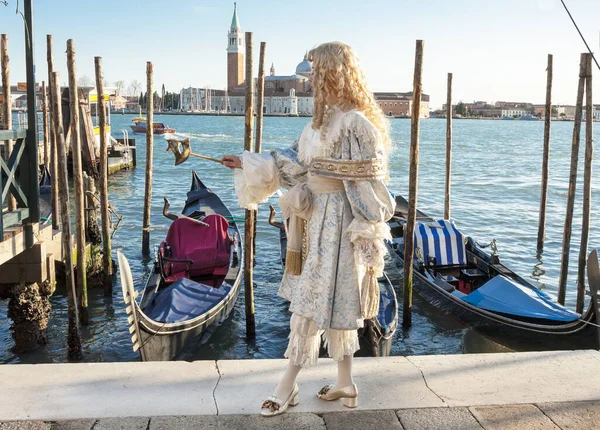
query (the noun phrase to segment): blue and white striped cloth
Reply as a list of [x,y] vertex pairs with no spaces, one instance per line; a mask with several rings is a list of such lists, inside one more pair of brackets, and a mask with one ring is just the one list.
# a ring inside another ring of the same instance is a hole
[[435,257],[437,265],[461,265],[467,263],[464,239],[463,235],[456,227],[453,221],[449,220],[439,220],[426,223],[417,222],[415,226],[415,249],[420,248],[423,258],[430,256]]

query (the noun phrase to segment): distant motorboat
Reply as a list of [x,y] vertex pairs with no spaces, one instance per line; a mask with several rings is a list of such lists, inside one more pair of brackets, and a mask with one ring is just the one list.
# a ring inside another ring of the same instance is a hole
[[[133,124],[130,126],[134,133],[146,133],[147,127],[147,122],[146,118],[141,117],[137,117],[132,119]],[[175,133],[175,129],[170,128],[163,123],[153,122],[153,133],[158,134]]]

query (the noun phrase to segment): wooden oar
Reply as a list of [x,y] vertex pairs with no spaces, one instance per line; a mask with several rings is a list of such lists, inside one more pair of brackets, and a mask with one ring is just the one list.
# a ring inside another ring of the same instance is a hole
[[204,159],[216,162],[220,164],[223,164],[223,161],[221,160],[206,156],[203,155],[190,152],[189,155]]

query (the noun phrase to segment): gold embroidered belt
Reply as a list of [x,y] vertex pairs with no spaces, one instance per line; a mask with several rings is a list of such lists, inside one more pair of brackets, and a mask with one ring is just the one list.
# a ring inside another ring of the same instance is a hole
[[346,160],[327,158],[314,158],[309,167],[309,172],[314,175],[329,178],[333,178],[341,180],[370,180],[385,179],[386,174],[385,163],[383,159],[376,158],[367,160]]

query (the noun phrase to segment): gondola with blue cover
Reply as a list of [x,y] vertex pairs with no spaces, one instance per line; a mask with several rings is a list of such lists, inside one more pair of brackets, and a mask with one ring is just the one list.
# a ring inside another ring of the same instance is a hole
[[[559,304],[550,296],[502,264],[496,252],[489,254],[471,238],[466,236],[458,229],[453,221],[435,219],[418,210],[414,236],[413,288],[426,301],[497,339],[526,341],[533,349],[546,347],[560,349],[579,347],[598,348],[598,341],[593,324],[596,318],[592,305],[582,314],[572,311]],[[402,196],[396,196],[396,214],[389,222],[394,240],[388,245],[400,268],[404,266],[404,231],[408,210],[408,203]]]

